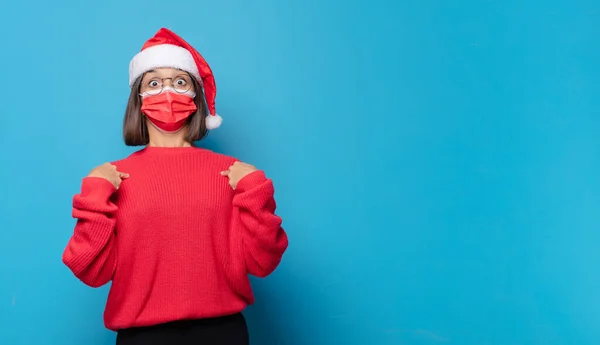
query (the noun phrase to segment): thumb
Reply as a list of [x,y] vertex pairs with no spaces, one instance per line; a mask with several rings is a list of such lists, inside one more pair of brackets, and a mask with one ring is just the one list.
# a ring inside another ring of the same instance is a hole
[[120,178],[123,179],[128,178],[130,175],[127,173],[122,172],[118,172]]
[[223,176],[228,176],[230,172],[230,171],[228,168],[227,170],[221,171],[220,175],[221,174]]

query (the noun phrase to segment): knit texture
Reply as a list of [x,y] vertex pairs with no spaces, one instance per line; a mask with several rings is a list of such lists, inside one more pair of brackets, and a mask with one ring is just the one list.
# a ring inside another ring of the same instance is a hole
[[288,245],[288,238],[281,226],[281,218],[275,214],[274,186],[262,171],[253,172],[240,180],[235,190],[229,186],[227,177],[219,174],[237,160],[202,148],[168,148],[148,147],[114,163],[121,172],[129,173],[130,177],[124,180],[118,190],[105,179],[89,177],[83,179],[80,193],[73,197],[73,217],[77,220],[74,231],[63,253],[63,261],[78,279],[93,287],[100,287],[112,281],[104,314],[105,325],[108,329],[115,330],[136,326],[146,326],[177,320],[221,316],[239,312],[254,301],[248,274],[264,277],[275,271]]

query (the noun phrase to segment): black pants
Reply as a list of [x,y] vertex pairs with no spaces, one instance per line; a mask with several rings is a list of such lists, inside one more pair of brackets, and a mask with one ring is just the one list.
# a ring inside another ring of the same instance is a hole
[[246,321],[243,314],[239,313],[234,315],[207,319],[178,321],[152,326],[126,329],[118,331],[116,345],[249,345],[249,338]]

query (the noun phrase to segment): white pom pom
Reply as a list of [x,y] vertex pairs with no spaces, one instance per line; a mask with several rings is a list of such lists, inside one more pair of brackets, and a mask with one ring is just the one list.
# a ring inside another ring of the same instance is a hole
[[208,115],[206,118],[206,128],[210,130],[218,128],[222,123],[222,118],[217,114],[213,115]]

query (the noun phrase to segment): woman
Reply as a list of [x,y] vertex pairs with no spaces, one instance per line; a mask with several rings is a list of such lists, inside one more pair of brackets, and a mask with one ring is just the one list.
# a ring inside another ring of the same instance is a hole
[[199,53],[175,33],[163,28],[152,37],[130,63],[129,76],[131,91],[123,126],[125,144],[132,146],[146,146],[124,159],[99,166],[83,179],[80,193],[73,197],[73,215],[78,221],[63,254],[63,261],[77,278],[93,288],[112,282],[103,319],[106,327],[117,332],[117,345],[186,344],[249,344],[248,333],[241,311],[255,301],[247,274],[264,277],[276,269],[288,244],[288,239],[275,212],[274,188],[262,171],[229,157],[196,147],[192,142],[202,139],[209,129],[217,128],[222,120],[215,112],[215,85],[211,69]]

